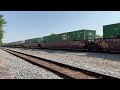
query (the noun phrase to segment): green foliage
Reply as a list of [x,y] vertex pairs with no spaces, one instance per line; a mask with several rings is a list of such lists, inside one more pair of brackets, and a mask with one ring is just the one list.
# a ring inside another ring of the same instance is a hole
[[4,35],[3,36],[4,32],[3,27],[6,23],[7,25],[7,23],[3,17],[4,16],[0,14],[0,44],[2,44],[2,39]]

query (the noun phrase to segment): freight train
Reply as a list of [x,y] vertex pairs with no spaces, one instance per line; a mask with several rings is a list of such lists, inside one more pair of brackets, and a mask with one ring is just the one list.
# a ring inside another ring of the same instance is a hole
[[23,41],[12,42],[10,43],[6,43],[1,46],[6,47],[16,47],[33,48],[38,48],[55,49],[60,49],[77,50],[81,50],[98,51],[108,51],[106,52],[113,51],[120,51],[120,23],[115,23],[117,24],[104,25],[103,28],[103,38],[96,38],[96,30],[87,30],[89,29],[78,30],[70,32],[63,33],[59,34],[52,34],[48,36],[46,36],[39,38],[28,39]]

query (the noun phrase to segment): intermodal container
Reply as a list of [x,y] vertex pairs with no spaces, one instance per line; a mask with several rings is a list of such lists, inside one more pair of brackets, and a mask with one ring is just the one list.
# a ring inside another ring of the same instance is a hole
[[56,34],[48,36],[43,37],[42,43],[43,42],[55,42],[68,41],[73,41],[86,40],[86,39],[89,40],[94,40],[96,37],[96,31],[94,30],[90,30],[82,29],[84,30],[80,30],[69,32],[58,34]]
[[120,23],[115,23],[117,24],[104,25],[103,28],[103,38],[115,38],[119,36],[120,36]]
[[39,42],[43,42],[43,38],[39,38]]
[[48,36],[44,36],[43,38],[43,42],[47,42],[48,40]]
[[62,40],[74,41],[83,40],[87,40],[85,39],[90,40],[94,40],[96,36],[96,31],[94,30],[90,30],[82,29],[84,30],[79,30],[75,31],[62,34]]
[[94,40],[96,37],[96,31],[94,30],[84,30],[85,33],[84,38],[85,39],[90,40]]
[[28,44],[32,43],[32,39],[29,39],[25,40],[25,43]]

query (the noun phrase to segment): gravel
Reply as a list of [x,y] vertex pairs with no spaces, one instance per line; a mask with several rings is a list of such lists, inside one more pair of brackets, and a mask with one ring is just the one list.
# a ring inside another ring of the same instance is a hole
[[[28,62],[19,58],[8,53],[4,51],[0,50],[0,55],[1,59],[0,57],[0,62],[2,62],[2,66],[0,63],[0,78],[7,79],[62,79],[62,78],[54,74],[53,73],[39,67],[31,64]],[[3,65],[5,69],[1,71],[1,68],[3,68]],[[2,74],[3,72],[4,74],[4,75]]]
[[55,50],[39,49],[40,50],[36,49],[20,49],[14,48],[14,50],[18,50],[25,53],[33,55],[44,58],[54,61],[66,64],[80,68],[96,72],[103,74],[104,74],[120,78],[120,56],[119,54],[115,54],[99,53],[85,52],[71,51],[67,51]]

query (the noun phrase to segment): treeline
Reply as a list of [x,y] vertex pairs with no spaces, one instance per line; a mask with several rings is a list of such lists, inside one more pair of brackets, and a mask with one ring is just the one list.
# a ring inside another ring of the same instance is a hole
[[3,26],[6,24],[7,24],[7,23],[3,17],[4,17],[4,16],[0,14],[0,46],[2,43],[2,41],[4,34]]

